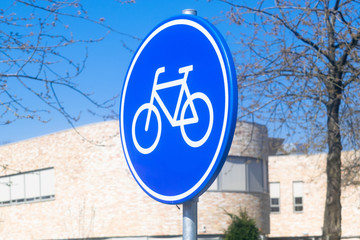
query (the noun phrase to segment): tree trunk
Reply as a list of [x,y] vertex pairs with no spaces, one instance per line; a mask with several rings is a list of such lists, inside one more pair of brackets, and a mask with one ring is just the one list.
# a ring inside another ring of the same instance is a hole
[[328,122],[327,120],[328,134],[328,151],[326,172],[327,174],[327,187],[325,208],[322,240],[340,240],[341,236],[341,165],[341,155],[342,147],[339,122],[339,111],[341,100],[341,90],[337,88],[337,91],[330,96],[330,100],[327,106]]

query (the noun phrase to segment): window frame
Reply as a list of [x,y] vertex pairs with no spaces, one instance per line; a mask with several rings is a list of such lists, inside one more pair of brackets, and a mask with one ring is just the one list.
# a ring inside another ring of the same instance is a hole
[[[55,172],[54,167],[48,167],[50,168],[45,168],[13,174],[0,176],[0,184],[8,186],[9,190],[9,195],[0,202],[0,207],[5,206],[14,205],[37,202],[53,200],[55,199],[55,181],[53,181],[54,186],[53,187],[53,193],[51,194],[43,195],[41,192],[41,186],[45,178],[42,180],[41,172],[52,170],[53,179],[55,176]],[[39,187],[35,187],[38,189],[38,193],[34,195],[27,187],[27,177],[30,174],[37,174],[38,177],[28,182],[37,183]],[[21,189],[15,189],[17,188],[12,189],[12,178],[17,180],[22,181]],[[14,198],[13,194],[12,194],[15,190],[23,193],[20,198]],[[3,191],[6,192],[6,188],[3,188]],[[27,194],[30,193],[28,198]]]
[[[270,213],[280,214],[279,213],[281,212],[280,203],[281,205],[280,195],[281,197],[280,188],[280,182],[269,182],[269,190],[270,206]],[[278,186],[278,196],[276,197],[272,197],[271,191],[272,187],[270,186],[273,184],[277,184]],[[272,200],[274,199],[277,199],[278,203],[277,204],[273,204]],[[273,211],[272,209],[274,208],[278,208],[278,211]]]
[[[244,190],[240,190],[230,189],[224,188],[224,183],[226,181],[222,178],[224,178],[224,167],[222,168],[217,177],[212,184],[207,190],[207,191],[218,192],[235,192],[258,193],[268,193],[269,191],[267,184],[268,186],[268,179],[265,177],[267,176],[264,170],[265,166],[264,165],[264,160],[259,158],[250,157],[236,156],[228,156],[224,164],[225,166],[226,162],[232,163],[236,162],[240,164],[244,164],[245,172],[245,188]],[[249,165],[254,162],[255,162],[259,161],[260,167],[259,171],[261,174],[261,191],[259,190],[252,191],[250,184],[250,174]]]
[[[293,181],[292,187],[293,191],[293,211],[296,213],[303,213],[304,209],[304,193],[303,195],[304,182],[302,181]],[[295,185],[296,184],[301,184],[301,194],[298,195],[296,192]],[[297,200],[301,199],[301,203],[298,203]]]

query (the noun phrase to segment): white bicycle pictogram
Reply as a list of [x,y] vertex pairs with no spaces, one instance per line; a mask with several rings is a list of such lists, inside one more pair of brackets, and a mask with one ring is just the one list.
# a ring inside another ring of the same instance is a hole
[[[210,100],[204,93],[200,92],[190,93],[187,83],[189,72],[193,70],[193,65],[189,65],[178,69],[179,74],[184,74],[182,79],[180,79],[158,84],[158,78],[160,74],[165,72],[165,67],[161,67],[156,70],[152,91],[149,104],[148,102],[140,106],[136,112],[132,124],[132,136],[135,147],[141,154],[150,154],[157,146],[160,139],[162,128],[160,113],[156,106],[154,104],[155,99],[170,123],[172,127],[180,127],[182,137],[187,144],[192,147],[200,147],[206,142],[212,130],[214,114],[213,113],[213,108]],[[185,132],[185,126],[199,122],[199,118],[194,103],[194,99],[199,99],[205,102],[209,112],[209,117],[208,126],[204,136],[198,140],[191,140]],[[139,115],[147,109],[147,115],[145,125],[145,132],[147,132],[149,128],[151,113],[155,114],[157,120],[158,128],[155,140],[150,147],[144,147],[139,144],[136,135],[136,125]],[[173,117],[157,92],[159,90],[170,88],[176,86],[181,86]],[[188,107],[190,107],[192,117],[185,118],[185,113]],[[186,97],[186,100],[181,109],[180,108],[184,93]],[[179,113],[180,111],[180,119],[178,119]]]

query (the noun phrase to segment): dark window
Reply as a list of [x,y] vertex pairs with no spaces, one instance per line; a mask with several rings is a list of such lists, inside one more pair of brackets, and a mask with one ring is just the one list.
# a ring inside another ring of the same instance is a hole
[[249,178],[248,176],[249,184],[249,191],[252,192],[263,192],[263,164],[261,160],[257,159],[250,159],[252,160],[248,160],[248,172]]
[[255,192],[263,192],[268,190],[264,186],[266,180],[264,174],[264,162],[260,159],[245,157],[241,157],[229,156],[224,164],[223,168],[214,182],[209,189],[211,191],[232,191]]
[[280,212],[280,183],[278,182],[273,182],[269,184],[270,188],[270,211],[275,213],[276,212]]
[[303,182],[301,181],[297,181],[293,182],[293,191],[294,207],[294,211],[297,212],[302,212],[303,210]]
[[279,199],[277,198],[271,198],[271,204],[274,205],[279,205]]

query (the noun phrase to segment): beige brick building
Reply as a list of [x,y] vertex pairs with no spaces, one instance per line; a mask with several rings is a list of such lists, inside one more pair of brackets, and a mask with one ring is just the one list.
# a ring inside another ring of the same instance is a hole
[[[80,136],[73,129],[6,145],[0,147],[0,239],[83,239],[87,238],[102,239],[147,239],[158,237],[179,238],[182,234],[182,206],[160,204],[149,197],[137,186],[130,173],[123,155],[118,130],[118,121],[90,125],[79,128]],[[223,211],[235,213],[242,207],[255,219],[263,234],[269,234],[270,229],[269,218],[269,203],[267,167],[267,132],[264,126],[238,122],[237,130],[230,156],[218,178],[206,193],[199,198],[198,209],[198,234],[201,239],[220,239],[229,223],[229,218]]]
[[[269,157],[269,179],[272,202],[271,207],[273,212],[270,214],[271,224],[270,238],[288,239],[296,237],[300,239],[311,238],[319,238],[322,234],[323,215],[324,209],[326,190],[326,176],[325,174],[326,154],[316,154],[314,155],[297,155],[275,156]],[[360,186],[349,186],[342,189],[342,238],[347,239],[360,239]],[[342,155],[345,162],[353,153],[345,151]]]
[[[83,239],[87,238],[102,239],[153,239],[159,237],[171,239],[181,239],[182,229],[182,206],[160,204],[149,197],[137,186],[130,173],[123,155],[119,138],[117,122],[107,122],[85,126],[78,129],[82,136],[71,130],[65,131],[6,145],[0,147],[0,240],[17,239]],[[240,207],[245,208],[256,221],[263,234],[273,239],[313,239],[321,236],[325,196],[325,154],[271,156],[268,161],[269,143],[266,127],[256,124],[238,123],[229,157],[217,179],[207,192],[199,198],[198,209],[198,233],[200,239],[220,239],[230,220],[223,211],[236,213]],[[360,187],[348,186],[342,191],[342,234],[344,239],[360,239]],[[271,191],[271,202],[268,193],[268,178]],[[344,159],[353,153],[343,153]]]

